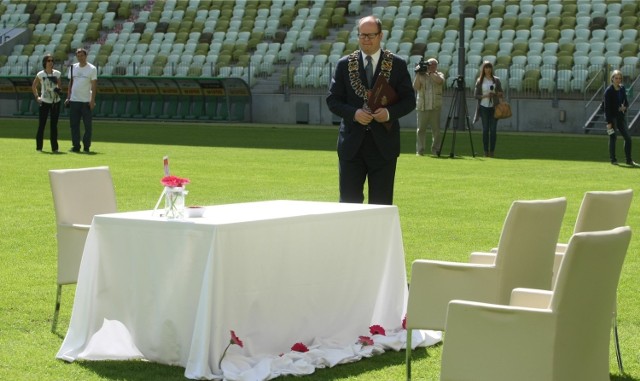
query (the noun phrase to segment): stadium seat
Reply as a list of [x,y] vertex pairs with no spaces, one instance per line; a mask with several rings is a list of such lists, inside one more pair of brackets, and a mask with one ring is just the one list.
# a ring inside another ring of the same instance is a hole
[[572,71],[571,88],[572,90],[577,91],[583,91],[585,86],[585,82],[587,79],[589,73],[588,70],[582,69],[575,69]]
[[606,57],[606,62],[608,66],[612,69],[620,69],[622,65],[622,57],[621,57],[617,55],[611,55]]
[[520,91],[522,88],[522,83],[525,71],[524,68],[519,68],[512,66],[509,71],[509,88],[515,90]]

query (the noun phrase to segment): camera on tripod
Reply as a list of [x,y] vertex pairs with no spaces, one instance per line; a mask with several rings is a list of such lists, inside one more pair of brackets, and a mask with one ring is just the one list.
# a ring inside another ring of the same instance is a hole
[[458,75],[455,79],[454,77],[453,84],[456,86],[453,88],[457,88],[459,90],[464,90],[465,86],[465,81],[464,76],[460,75]]
[[431,64],[430,62],[424,60],[424,58],[420,60],[415,69],[415,73],[426,73],[428,70]]

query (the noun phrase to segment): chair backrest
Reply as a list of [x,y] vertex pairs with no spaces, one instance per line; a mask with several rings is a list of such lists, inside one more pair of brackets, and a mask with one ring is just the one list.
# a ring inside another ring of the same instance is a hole
[[78,272],[88,228],[84,228],[72,225],[90,225],[94,215],[116,212],[116,200],[114,188],[109,168],[105,166],[103,167],[56,170],[50,170],[49,174],[57,225],[58,259],[58,284],[68,284],[77,282]]
[[514,201],[506,218],[498,246],[495,263],[496,267],[499,272],[499,300],[503,303],[508,303],[512,289],[519,287],[545,289],[551,290],[552,284],[552,278],[555,249],[566,207],[566,198],[562,197],[546,200]]
[[57,224],[91,224],[94,215],[116,212],[116,198],[112,179],[108,166],[74,169],[50,170],[49,175]]
[[593,231],[608,230],[625,225],[629,209],[632,201],[633,193],[632,189],[616,191],[596,191],[586,192],[580,207],[574,228],[574,233]]
[[570,241],[558,277],[550,305],[551,310],[557,315],[554,362],[554,380],[588,380],[609,378],[609,347],[612,312],[615,308],[617,287],[623,263],[631,237],[631,229],[625,226],[605,231],[575,233]]

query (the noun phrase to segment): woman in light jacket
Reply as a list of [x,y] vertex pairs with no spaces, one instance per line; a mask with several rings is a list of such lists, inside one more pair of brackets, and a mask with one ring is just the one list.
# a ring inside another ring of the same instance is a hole
[[497,119],[494,117],[495,105],[498,104],[503,94],[503,91],[500,79],[493,74],[493,64],[488,61],[484,61],[479,71],[479,75],[475,85],[474,97],[478,100],[474,122],[480,119],[482,122],[484,157],[494,157],[494,153],[497,139]]

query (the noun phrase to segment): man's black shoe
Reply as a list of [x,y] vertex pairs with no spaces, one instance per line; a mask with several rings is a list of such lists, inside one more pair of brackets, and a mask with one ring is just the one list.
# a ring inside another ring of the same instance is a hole
[[79,153],[80,151],[80,149],[78,148],[72,148],[68,151],[70,152]]

